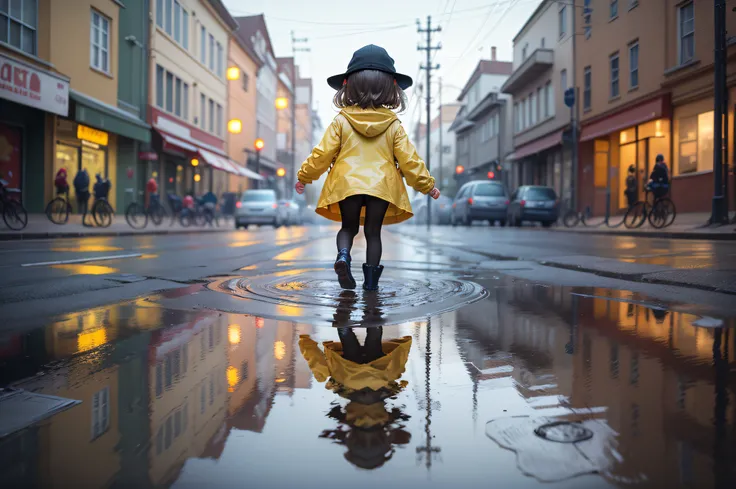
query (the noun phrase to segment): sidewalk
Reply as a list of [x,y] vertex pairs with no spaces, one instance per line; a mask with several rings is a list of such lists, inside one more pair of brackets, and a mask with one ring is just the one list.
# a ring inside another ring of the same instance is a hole
[[[595,217],[589,220],[587,227],[580,224],[573,228],[566,228],[561,222],[549,229],[558,232],[563,232],[583,234],[595,234],[628,236],[652,238],[689,239],[722,240],[736,240],[736,224],[731,224],[720,226],[705,226],[711,214],[705,213],[686,213],[677,215],[674,223],[669,227],[662,229],[654,229],[647,221],[640,229],[627,229],[623,224],[617,227],[608,227],[603,222],[603,218]],[[610,220],[611,224],[615,226],[622,221],[623,216],[613,216]]]
[[138,230],[130,227],[122,215],[115,215],[111,226],[107,228],[89,227],[82,226],[80,215],[71,215],[67,224],[57,225],[49,221],[45,214],[29,214],[27,227],[21,231],[15,231],[8,229],[0,218],[0,241],[81,237],[90,236],[106,237],[111,236],[142,235],[156,235],[234,231],[233,218],[220,218],[220,227],[194,227],[184,228],[177,222],[170,226],[171,218],[165,219],[160,226],[154,226],[150,220],[146,228]]

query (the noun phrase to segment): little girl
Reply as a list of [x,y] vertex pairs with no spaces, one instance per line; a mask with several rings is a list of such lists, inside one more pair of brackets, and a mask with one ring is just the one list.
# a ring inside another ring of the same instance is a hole
[[328,84],[337,91],[333,102],[341,110],[329,126],[322,140],[303,164],[297,176],[296,191],[302,195],[306,185],[318,179],[325,171],[330,170],[315,212],[329,219],[343,223],[337,237],[338,254],[334,267],[341,287],[354,290],[356,283],[351,272],[351,250],[354,239],[363,223],[367,247],[367,260],[363,265],[364,281],[363,288],[368,291],[376,291],[383,268],[380,264],[382,249],[380,233],[383,224],[395,224],[411,218],[413,214],[402,178],[417,191],[437,199],[441,193],[392,109],[405,109],[406,99],[404,92],[413,83],[410,77],[396,72],[393,60],[383,48],[370,44],[355,52],[345,73],[328,78]]

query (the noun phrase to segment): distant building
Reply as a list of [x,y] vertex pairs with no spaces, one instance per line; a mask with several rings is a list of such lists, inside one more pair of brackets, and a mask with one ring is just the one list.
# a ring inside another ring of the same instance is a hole
[[[430,134],[431,151],[430,156],[430,168],[432,175],[436,178],[436,183],[443,193],[450,195],[454,194],[455,184],[455,134],[449,129],[463,105],[457,103],[443,104],[438,110],[438,115],[431,121]],[[413,141],[420,156],[426,160],[426,126],[421,124],[421,132],[416,130],[417,136]]]

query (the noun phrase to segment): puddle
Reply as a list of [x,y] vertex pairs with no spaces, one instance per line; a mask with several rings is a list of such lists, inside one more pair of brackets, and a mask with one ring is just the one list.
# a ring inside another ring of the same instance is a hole
[[[460,483],[463,488],[512,487],[594,488],[627,485],[649,488],[735,487],[736,395],[734,318],[705,318],[620,291],[542,287],[516,280],[465,281],[438,276],[427,279],[435,288],[417,285],[421,280],[407,272],[389,278],[374,303],[359,291],[342,296],[328,287],[320,271],[281,277],[260,270],[257,276],[222,279],[210,285],[199,284],[152,297],[54,318],[46,327],[24,335],[3,338],[0,348],[0,385],[81,402],[0,441],[0,472],[7,487],[244,487],[331,487],[339,483],[357,487],[445,487]],[[381,314],[398,314],[431,289],[447,307],[451,288],[466,288],[470,295],[485,291],[468,304],[433,312],[426,303],[410,320],[381,321]],[[250,310],[253,303],[264,303],[277,312],[271,317],[211,311],[206,297],[222,297]],[[534,434],[539,426],[557,422],[575,423],[593,436],[563,444],[564,433],[550,431],[551,441]],[[194,304],[191,309],[167,307],[176,299]],[[330,311],[329,317],[312,319],[321,310]]]

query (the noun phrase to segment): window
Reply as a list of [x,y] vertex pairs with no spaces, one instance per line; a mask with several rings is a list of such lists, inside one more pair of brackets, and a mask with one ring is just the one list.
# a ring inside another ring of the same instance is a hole
[[528,44],[526,44],[522,49],[522,60],[524,60],[527,58]]
[[174,110],[176,116],[181,117],[182,113],[182,99],[181,101],[182,93],[182,83],[181,79],[177,78],[175,80],[175,112]]
[[206,126],[205,123],[206,117],[205,119],[206,109],[206,98],[204,94],[200,94],[200,127],[204,130]]
[[166,101],[165,110],[168,112],[173,112],[174,101],[173,96],[174,81],[174,77],[172,73],[168,72],[166,74],[166,95],[165,97]]
[[683,64],[693,60],[694,56],[694,6],[693,1],[680,7],[678,11],[679,17],[679,63]]
[[566,33],[567,25],[566,6],[562,6],[559,10],[558,14],[558,18],[559,36],[560,38],[564,37]]
[[242,76],[243,90],[246,92],[248,92],[249,80],[249,75],[243,71]]
[[538,108],[536,93],[532,92],[529,97],[530,98],[529,111],[529,115],[530,125],[534,126],[537,122]]
[[568,70],[564,69],[560,71],[560,84],[563,94],[568,87],[567,75],[567,71]]
[[629,81],[630,85],[630,89],[638,88],[638,76],[639,54],[639,47],[638,42],[629,46],[629,59],[630,79]]
[[619,56],[618,52],[610,56],[609,65],[610,63],[610,97],[613,98],[620,96],[619,71]]
[[222,136],[223,132],[223,109],[221,105],[217,103],[216,108],[216,134]]
[[156,25],[162,28],[164,27],[163,23],[164,15],[164,0],[156,0]]
[[91,17],[91,30],[90,59],[90,64],[92,68],[108,73],[110,72],[110,62],[109,58],[110,44],[110,20],[95,10],[92,10]]
[[110,421],[110,412],[109,387],[105,387],[93,395],[92,402],[92,420],[91,439],[95,439],[105,433],[109,429]]
[[206,64],[206,41],[207,37],[206,30],[203,25],[200,30],[200,60],[202,64]]
[[182,44],[185,50],[189,50],[189,13],[185,10],[182,9]]
[[167,34],[172,35],[172,0],[165,0],[165,8],[164,27]]
[[618,17],[618,0],[611,0],[610,3],[610,18],[613,19],[617,17]]
[[528,98],[527,100],[526,98],[522,100],[522,105],[521,112],[522,110],[521,125],[521,129],[523,130],[527,128],[528,126],[527,108],[528,104]]
[[212,71],[216,70],[215,69],[215,43],[214,38],[212,34],[209,34],[209,69]]
[[216,70],[217,75],[221,77],[224,76],[223,67],[223,48],[222,46],[218,41],[216,45],[217,47],[217,72]]
[[514,110],[513,114],[514,118],[514,128],[515,132],[519,132],[520,130],[519,106],[519,103],[514,103]]
[[164,105],[164,68],[157,64],[156,69],[156,104],[158,107],[163,109]]
[[553,116],[555,112],[554,101],[554,94],[552,88],[551,81],[549,81],[545,84],[544,91],[544,99],[545,109],[544,114],[546,118]]
[[[183,83],[182,88],[183,89],[182,94],[182,104],[183,108],[182,115],[185,120],[189,121],[189,113],[188,109],[189,99],[189,86],[187,83]],[[184,372],[186,372],[186,363],[184,365]],[[185,358],[185,363],[186,361],[186,356]]]
[[638,6],[639,2],[638,0],[629,0],[629,11],[637,6]]
[[209,120],[208,125],[208,129],[210,133],[214,133],[215,125],[215,116],[214,101],[211,99],[209,99],[209,109],[208,116]]
[[696,172],[708,171],[713,169],[714,140],[714,111],[709,111],[695,116],[679,119],[679,140],[678,174],[684,174]]
[[538,108],[537,112],[538,116],[536,118],[537,121],[541,121],[545,116],[546,104],[544,96],[544,87],[538,87],[537,92],[537,98],[536,96]]
[[583,108],[588,111],[591,107],[591,94],[592,86],[591,88],[592,78],[591,67],[589,66],[584,68],[584,81],[583,104]]
[[543,38],[545,37],[541,38],[540,46],[541,48],[545,48],[545,38]]
[[181,43],[181,7],[178,1],[174,0],[174,38],[176,42]]

